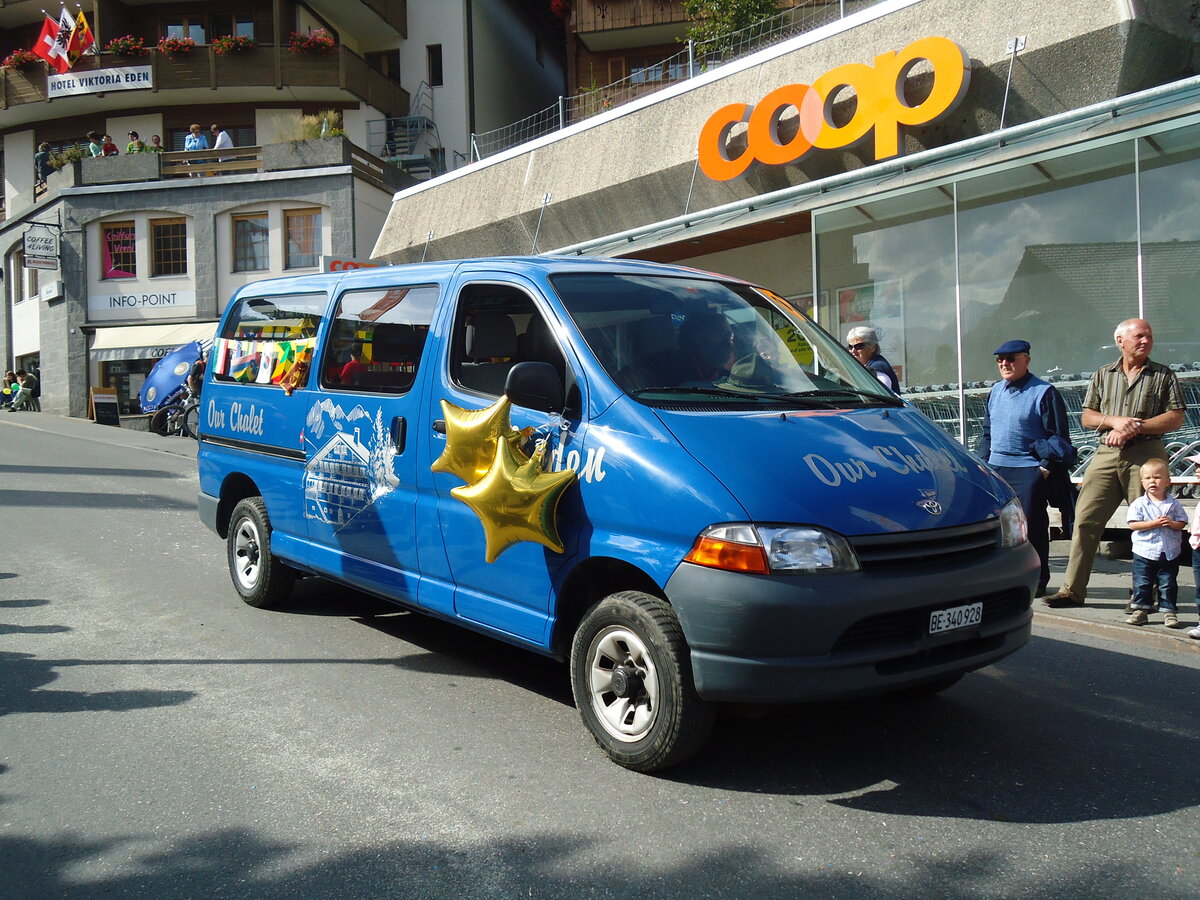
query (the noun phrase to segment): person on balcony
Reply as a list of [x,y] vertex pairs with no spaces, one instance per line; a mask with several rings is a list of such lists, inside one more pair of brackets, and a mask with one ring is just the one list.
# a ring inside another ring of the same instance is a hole
[[103,155],[103,141],[100,135],[95,131],[89,131],[86,135],[89,142],[89,152],[92,157],[98,157]]
[[103,137],[102,152],[102,156],[107,157],[119,155],[119,150],[113,141],[110,135],[106,134]]
[[148,152],[148,147],[139,137],[137,131],[130,131],[128,134],[130,140],[127,145],[126,154],[139,153]]
[[50,152],[51,148],[49,142],[42,142],[38,148],[38,152],[34,155],[35,177],[35,185],[38,190],[45,190],[48,178],[55,170],[50,161]]
[[[213,124],[211,127],[211,132],[214,142],[212,146],[214,150],[220,150],[233,147],[231,139],[227,132],[219,125]],[[227,156],[221,156],[218,161],[223,162],[233,159],[233,157]]]
[[[199,124],[192,124],[189,129],[189,134],[185,137],[184,146],[184,151],[203,151],[208,149],[208,143]],[[192,173],[191,177],[199,177],[204,174],[200,172]],[[189,166],[196,164],[189,162]]]

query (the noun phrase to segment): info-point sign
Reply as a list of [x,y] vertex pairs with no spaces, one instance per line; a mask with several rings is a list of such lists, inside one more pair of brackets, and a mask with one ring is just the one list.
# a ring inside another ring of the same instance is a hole
[[[877,55],[872,64],[852,63],[834,68],[809,84],[789,84],[771,91],[755,105],[734,102],[716,111],[703,126],[699,140],[699,167],[713,180],[729,180],[744,174],[752,164],[781,165],[797,162],[810,148],[833,149],[848,147],[874,131],[874,159],[881,160],[898,155],[900,127],[933,124],[961,100],[969,86],[970,59],[960,46],[948,39],[934,36],[916,40],[901,50]],[[912,69],[924,60],[931,66],[933,79],[929,96],[911,107],[904,98],[904,83]],[[857,101],[852,119],[840,126],[833,123],[832,107],[846,88],[853,90]],[[780,140],[779,120],[791,108],[799,114],[798,130],[790,140]],[[734,156],[727,145],[733,127],[745,121],[747,148]]]

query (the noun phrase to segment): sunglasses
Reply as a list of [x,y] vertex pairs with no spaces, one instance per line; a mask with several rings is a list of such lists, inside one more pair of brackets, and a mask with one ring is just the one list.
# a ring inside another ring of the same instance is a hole
[[1016,361],[1019,355],[1015,354],[1003,354],[997,356],[996,360],[998,364],[1002,362],[1008,363],[1012,363]]
[[848,349],[852,352],[855,352],[866,348],[870,345],[863,343],[854,344],[848,345]]

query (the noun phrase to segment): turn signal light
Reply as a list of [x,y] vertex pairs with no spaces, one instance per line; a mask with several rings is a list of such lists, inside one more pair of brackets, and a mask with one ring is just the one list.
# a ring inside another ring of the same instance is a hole
[[686,557],[685,561],[712,568],[757,574],[768,574],[767,558],[762,546],[724,540],[701,534]]

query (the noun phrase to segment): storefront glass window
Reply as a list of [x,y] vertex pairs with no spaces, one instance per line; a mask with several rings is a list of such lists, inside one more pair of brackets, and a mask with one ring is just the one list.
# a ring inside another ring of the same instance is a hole
[[1145,316],[1154,328],[1155,342],[1152,358],[1166,364],[1200,363],[1200,214],[1200,127],[1193,126],[1142,138],[1139,142],[1141,217]]
[[957,381],[953,208],[951,199],[939,188],[929,188],[815,215],[819,280],[818,313],[820,324],[843,343],[851,327],[874,326],[880,338],[880,350],[894,368],[903,387],[938,391]]
[[1128,141],[992,172],[959,182],[959,259],[963,328],[963,369],[966,382],[995,381],[997,373],[992,352],[1000,341],[1017,337],[1033,344],[1033,369],[1038,375],[1076,375],[1082,381],[1099,366],[1116,358],[1112,333],[1118,322],[1138,314],[1137,245],[1133,143]]

